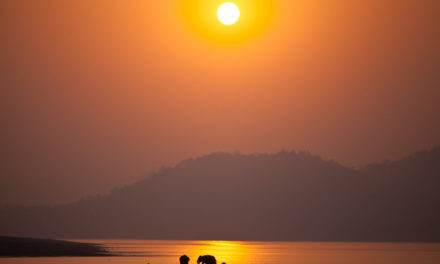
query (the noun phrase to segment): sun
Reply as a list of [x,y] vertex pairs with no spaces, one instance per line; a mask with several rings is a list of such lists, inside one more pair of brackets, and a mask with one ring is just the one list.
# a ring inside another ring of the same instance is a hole
[[228,3],[223,3],[218,9],[217,14],[219,21],[225,25],[232,25],[236,23],[239,20],[240,16],[240,11],[238,7],[238,6],[233,3],[227,2]]

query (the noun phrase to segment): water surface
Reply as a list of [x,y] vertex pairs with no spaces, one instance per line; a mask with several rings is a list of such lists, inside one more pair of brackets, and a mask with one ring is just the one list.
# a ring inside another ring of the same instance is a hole
[[180,255],[185,254],[191,258],[190,264],[196,264],[197,256],[207,254],[214,255],[217,259],[219,264],[223,262],[230,264],[261,264],[265,263],[284,264],[369,264],[373,263],[384,264],[440,264],[440,244],[410,243],[309,243],[287,242],[249,242],[215,241],[158,241],[136,240],[75,240],[83,242],[101,243],[112,252],[124,255],[117,257],[61,257],[39,258],[0,258],[0,263],[9,264],[113,264],[164,264],[179,263],[178,259]]

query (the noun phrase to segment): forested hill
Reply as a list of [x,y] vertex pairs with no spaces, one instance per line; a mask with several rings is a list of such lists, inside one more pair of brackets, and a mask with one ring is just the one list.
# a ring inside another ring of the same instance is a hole
[[370,165],[358,171],[304,152],[282,152],[275,154],[235,155],[224,153],[215,153],[200,158],[186,160],[174,167],[163,169],[140,182],[114,191],[109,195],[85,200],[72,204],[48,207],[13,207],[0,210],[0,234],[45,237],[94,238],[191,239],[228,240],[281,240],[304,241],[440,241],[440,215],[438,207],[440,203],[440,147],[429,151],[417,153],[399,161]]

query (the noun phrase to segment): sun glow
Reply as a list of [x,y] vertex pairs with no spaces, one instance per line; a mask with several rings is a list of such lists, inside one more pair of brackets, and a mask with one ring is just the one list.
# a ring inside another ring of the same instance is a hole
[[235,4],[228,2],[229,3],[225,3],[220,6],[217,12],[217,14],[219,21],[225,25],[232,25],[236,23],[239,19],[240,15],[240,12],[239,8]]
[[181,12],[184,25],[194,33],[214,43],[229,44],[234,44],[243,43],[261,34],[271,25],[274,20],[275,8],[277,0],[185,0],[181,0]]

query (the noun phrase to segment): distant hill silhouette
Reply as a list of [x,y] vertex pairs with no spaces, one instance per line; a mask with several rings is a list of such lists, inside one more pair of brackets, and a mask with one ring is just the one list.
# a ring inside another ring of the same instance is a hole
[[144,180],[130,186],[115,190],[107,196],[97,197],[71,204],[47,207],[13,207],[0,210],[0,234],[41,237],[98,238],[190,239],[249,240],[341,241],[440,241],[440,191],[440,147],[432,150],[414,154],[403,160],[372,165],[359,170],[352,169],[304,152],[282,152],[275,154],[248,155],[217,153],[194,159],[185,160],[173,168],[165,168]]

